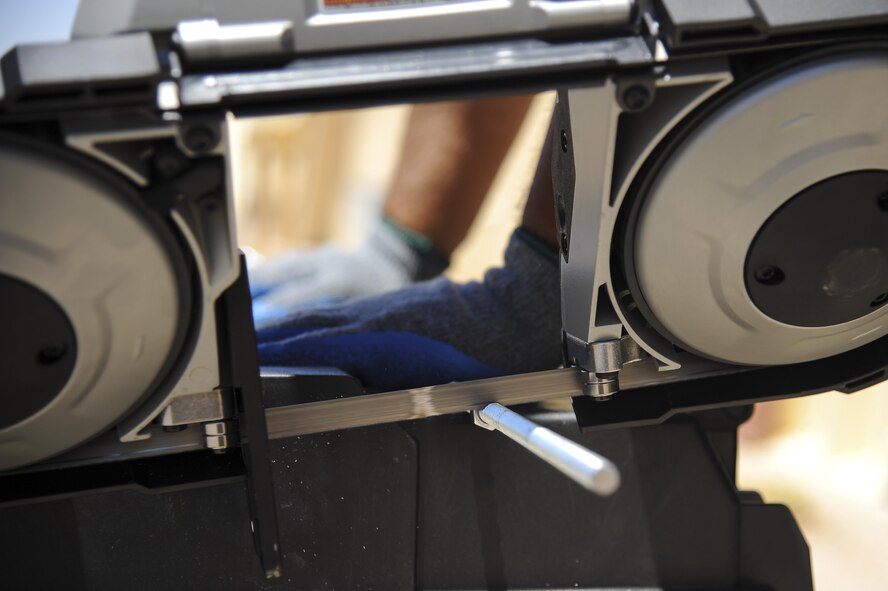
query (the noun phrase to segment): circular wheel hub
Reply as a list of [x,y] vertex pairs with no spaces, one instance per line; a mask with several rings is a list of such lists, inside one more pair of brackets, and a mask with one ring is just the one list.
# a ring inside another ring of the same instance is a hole
[[822,327],[850,322],[867,315],[888,302],[888,171],[859,171],[844,174],[821,181],[792,198],[768,219],[752,243],[745,266],[746,285],[753,302],[763,312],[777,321],[801,327]]
[[66,314],[49,296],[32,286],[7,276],[0,274],[0,325],[3,329],[0,333],[0,383],[3,387],[0,403],[3,409],[0,413],[0,429],[13,425],[33,415],[56,397],[71,375],[76,357],[76,342],[72,326]]

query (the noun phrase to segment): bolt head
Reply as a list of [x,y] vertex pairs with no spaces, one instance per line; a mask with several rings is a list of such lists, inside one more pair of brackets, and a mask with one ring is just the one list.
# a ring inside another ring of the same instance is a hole
[[184,134],[182,139],[185,146],[190,150],[197,153],[204,153],[213,149],[218,141],[215,134],[208,126],[202,125],[194,125],[187,129]]
[[760,283],[767,285],[776,285],[782,283],[785,278],[785,274],[780,268],[773,265],[764,265],[755,270],[754,275],[755,279]]
[[646,87],[642,85],[633,85],[626,90],[622,96],[624,107],[631,112],[635,112],[643,110],[650,104],[652,97],[650,90]]
[[48,344],[38,351],[38,360],[41,365],[51,365],[57,362],[63,358],[67,351],[67,345],[63,342],[59,341]]

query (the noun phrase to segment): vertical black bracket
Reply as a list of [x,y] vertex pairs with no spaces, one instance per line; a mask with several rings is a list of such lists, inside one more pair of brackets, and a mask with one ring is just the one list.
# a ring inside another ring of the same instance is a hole
[[275,496],[271,469],[257,348],[245,259],[240,255],[240,276],[225,292],[218,301],[216,309],[219,352],[221,386],[231,388],[235,395],[240,443],[246,470],[246,484],[254,545],[267,579],[281,576],[281,558]]
[[558,90],[558,101],[555,108],[552,135],[548,140],[554,142],[552,153],[552,167],[553,187],[555,198],[556,219],[559,244],[564,262],[569,261],[569,247],[576,179],[576,174],[571,133],[569,100],[567,90]]

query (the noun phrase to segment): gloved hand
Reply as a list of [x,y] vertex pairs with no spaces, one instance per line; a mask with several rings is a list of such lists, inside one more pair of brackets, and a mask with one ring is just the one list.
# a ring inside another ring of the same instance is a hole
[[483,281],[457,285],[444,278],[412,285],[398,291],[356,301],[346,305],[303,312],[260,326],[258,332],[260,362],[264,365],[317,367],[330,366],[339,368],[358,378],[367,387],[391,390],[556,368],[561,362],[561,338],[558,251],[523,230],[517,230],[506,251],[504,268],[489,270]]
[[437,251],[427,238],[403,228],[383,217],[359,248],[350,250],[328,245],[305,251],[293,250],[249,270],[255,323],[259,325],[296,311],[337,303],[351,299],[393,291],[414,282],[439,275],[447,266],[448,260]]

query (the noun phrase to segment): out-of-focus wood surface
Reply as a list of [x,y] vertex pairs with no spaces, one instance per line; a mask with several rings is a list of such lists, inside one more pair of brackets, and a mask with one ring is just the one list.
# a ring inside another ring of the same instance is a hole
[[[377,215],[398,159],[409,106],[360,110],[237,121],[232,136],[234,159],[234,182],[240,243],[270,257],[288,248],[307,247],[326,242],[355,246]],[[537,97],[491,188],[490,193],[463,245],[454,253],[448,275],[458,281],[480,277],[487,268],[501,263],[504,246],[520,218],[554,102],[554,93],[546,93]]]
[[[819,591],[872,591],[888,589],[888,452],[888,386],[880,385],[854,395],[829,394],[760,405],[753,419],[740,430],[739,486],[760,491],[769,502],[784,502],[792,508],[811,547],[816,586]],[[408,107],[387,108],[239,122],[232,136],[236,159],[235,182],[240,241],[270,256],[290,247],[303,247],[327,241],[354,246],[377,214],[400,149]],[[484,270],[501,262],[503,248],[520,215],[553,103],[552,94],[538,97],[465,243],[455,252],[449,275],[459,281],[480,277]]]
[[389,107],[375,109],[238,120],[232,132],[233,180],[240,243],[271,257],[289,248],[302,248],[330,241],[346,245],[356,244],[364,233],[366,223],[376,215],[400,149],[408,107]]

